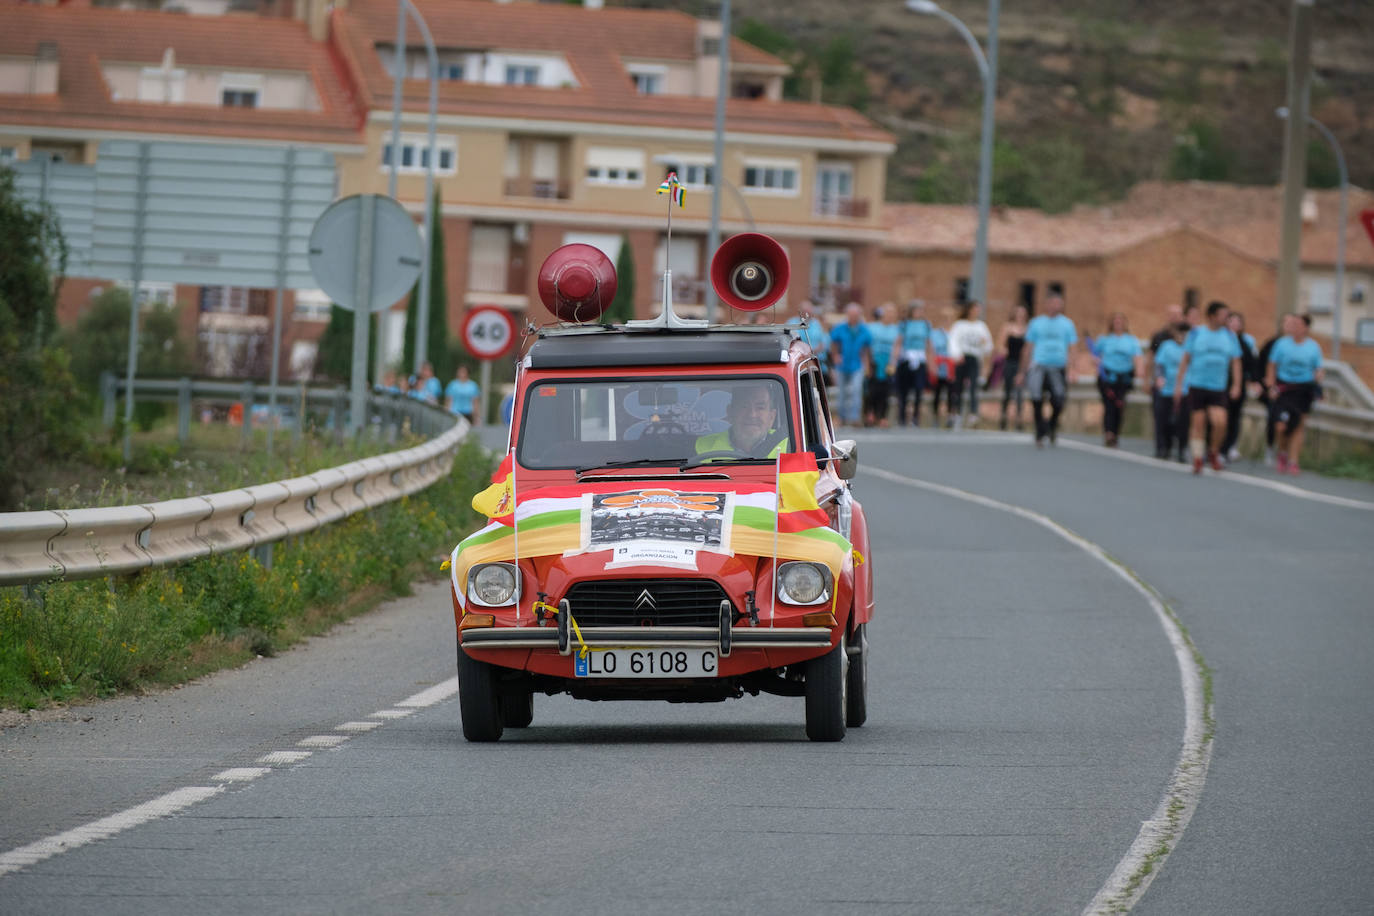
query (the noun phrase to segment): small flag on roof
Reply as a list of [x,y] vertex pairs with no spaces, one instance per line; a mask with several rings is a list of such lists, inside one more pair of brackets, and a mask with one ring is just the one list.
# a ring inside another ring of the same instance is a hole
[[661,183],[656,192],[658,194],[672,194],[672,202],[677,204],[681,209],[685,203],[685,191],[675,171],[669,173],[668,177]]

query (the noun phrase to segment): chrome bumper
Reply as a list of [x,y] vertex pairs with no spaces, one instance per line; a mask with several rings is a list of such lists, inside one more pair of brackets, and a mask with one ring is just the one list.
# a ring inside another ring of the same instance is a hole
[[[590,648],[720,648],[720,633],[716,628],[698,627],[581,627],[582,640]],[[779,648],[822,648],[831,645],[832,630],[826,627],[786,628],[741,627],[731,630],[729,646],[734,649]],[[553,627],[496,627],[462,630],[462,644],[473,649],[544,648],[560,649],[559,630]],[[575,638],[563,654],[578,650]]]

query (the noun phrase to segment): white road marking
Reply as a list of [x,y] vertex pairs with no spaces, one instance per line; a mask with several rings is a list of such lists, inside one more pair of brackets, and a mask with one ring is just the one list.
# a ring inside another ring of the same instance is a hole
[[245,782],[254,780],[272,771],[270,767],[240,767],[223,770],[210,778],[214,780],[232,782]]
[[[858,442],[878,444],[963,445],[1030,445],[1032,440],[1021,434],[963,432],[944,435],[912,433],[889,435],[864,434],[856,437]],[[1347,508],[1374,511],[1374,502],[1322,493],[1285,482],[1273,480],[1234,470],[1215,472],[1209,469],[1204,472],[1205,476],[1269,490],[1296,498]],[[1057,447],[1086,452],[1147,466],[1154,469],[1173,473],[1192,474],[1191,465],[1158,459],[1096,444],[1060,438]]]
[[456,676],[451,678],[394,704],[399,707],[407,707],[422,708],[434,705],[455,695],[458,691],[458,680]]
[[[1210,711],[1206,706],[1201,660],[1182,628],[1158,597],[1128,568],[1105,553],[1101,548],[1043,514],[964,490],[921,480],[870,466],[864,472],[892,482],[934,492],[1012,514],[1041,525],[1104,564],[1145,599],[1157,617],[1173,649],[1180,674],[1185,706],[1185,724],[1181,752],[1169,783],[1151,819],[1143,822],[1134,842],[1086,908],[1083,914],[1122,913],[1128,911],[1141,897],[1176,846],[1198,805],[1209,767],[1212,745],[1206,726]],[[1148,874],[1143,868],[1154,857]]]
[[[314,753],[308,750],[280,750],[267,753],[255,761],[265,766],[228,768],[211,776],[221,785],[187,787],[175,790],[152,800],[73,829],[0,854],[0,877],[67,851],[114,835],[135,826],[178,813],[188,807],[222,792],[232,783],[248,782],[270,773],[273,766],[293,764],[308,758]],[[349,721],[338,726],[336,730],[344,732],[366,732],[383,725],[385,721],[410,716],[419,709],[435,705],[457,694],[458,683],[456,676],[398,702],[398,708],[386,709],[371,714],[369,718],[383,721]],[[299,747],[323,748],[335,747],[349,740],[349,734],[323,734],[308,737],[298,742]]]
[[336,726],[335,731],[356,732],[366,732],[381,726],[384,723],[376,721],[349,721]]
[[295,763],[310,757],[312,752],[306,751],[284,751],[271,752],[259,758],[257,762],[270,765],[278,765]]
[[184,809],[224,791],[225,786],[196,786],[181,788],[126,810],[70,830],[15,849],[0,855],[0,877],[54,856],[105,838],[142,824],[175,814]]

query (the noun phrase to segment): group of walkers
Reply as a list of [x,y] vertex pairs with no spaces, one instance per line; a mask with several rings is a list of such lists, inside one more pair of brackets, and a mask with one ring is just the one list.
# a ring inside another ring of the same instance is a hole
[[462,365],[457,367],[454,378],[446,385],[442,385],[435,375],[431,362],[425,361],[418,374],[400,377],[395,371],[389,370],[384,374],[383,382],[375,388],[378,392],[403,395],[432,404],[441,405],[452,413],[473,421],[475,403],[480,399],[481,390],[477,382],[471,379],[467,367]]
[[1309,315],[1285,315],[1280,332],[1260,346],[1245,329],[1244,316],[1216,300],[1203,311],[1195,306],[1185,310],[1171,305],[1166,325],[1151,338],[1147,377],[1152,384],[1156,458],[1166,459],[1175,453],[1179,462],[1191,461],[1196,474],[1207,464],[1217,471],[1236,459],[1242,412],[1249,390],[1255,390],[1266,409],[1266,458],[1280,473],[1299,474],[1305,417],[1320,394],[1323,352],[1311,335]]
[[[1047,296],[1041,313],[1030,319],[1026,307],[1017,305],[1004,321],[995,340],[983,318],[981,302],[968,302],[947,328],[930,321],[920,300],[901,309],[890,303],[876,309],[870,321],[856,302],[846,306],[844,320],[828,331],[806,303],[800,311],[801,334],[820,357],[833,384],[837,419],[841,426],[888,426],[894,400],[896,424],[920,426],[923,399],[928,390],[933,425],[952,427],[977,424],[980,392],[1001,388],[1000,429],[1022,429],[1024,401],[1031,401],[1036,447],[1054,443],[1068,393],[1070,360],[1080,337],[1059,293]],[[1244,316],[1218,301],[1204,308],[1169,306],[1165,325],[1145,345],[1131,333],[1125,314],[1112,315],[1105,334],[1083,341],[1097,364],[1105,445],[1118,446],[1128,396],[1139,380],[1152,394],[1156,457],[1190,463],[1197,474],[1207,465],[1218,471],[1236,459],[1242,412],[1250,388],[1269,410],[1266,434],[1269,459],[1281,473],[1299,473],[1304,419],[1320,392],[1322,353],[1310,334],[1310,317],[1287,315],[1281,332],[1262,346],[1245,329]]]
[[887,426],[894,398],[896,424],[920,426],[923,401],[928,390],[932,423],[953,428],[978,423],[980,394],[1001,386],[1000,429],[1024,429],[1024,400],[1032,402],[1037,446],[1054,440],[1068,390],[1067,372],[1070,348],[1078,339],[1073,322],[1063,314],[1063,298],[1055,293],[1046,300],[1044,313],[1030,320],[1026,307],[1017,305],[1004,321],[996,341],[983,318],[981,303],[974,301],[960,306],[957,319],[944,328],[927,317],[924,303],[917,299],[900,312],[895,304],[880,305],[871,321],[865,321],[862,307],[852,302],[845,308],[845,320],[827,331],[806,303],[794,323],[802,323],[801,334],[824,362],[834,387],[837,418],[841,426]]

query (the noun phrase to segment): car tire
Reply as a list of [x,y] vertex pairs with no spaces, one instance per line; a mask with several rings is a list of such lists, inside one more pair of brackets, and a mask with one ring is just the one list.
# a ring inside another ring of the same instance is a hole
[[866,697],[867,691],[867,675],[869,648],[866,632],[866,624],[858,626],[849,642],[850,649],[847,682],[846,725],[850,728],[862,727],[867,717]]
[[824,655],[808,662],[805,671],[805,704],[806,734],[811,741],[839,741],[844,738],[846,730],[847,660],[845,642],[843,637],[839,644]]
[[499,696],[499,703],[500,715],[503,726],[509,728],[527,728],[533,720],[534,704],[534,695],[532,691],[521,691],[516,693],[506,693]]
[[503,731],[503,720],[499,698],[496,688],[495,667],[473,659],[464,651],[460,642],[457,649],[457,665],[459,684],[459,700],[463,735],[469,742],[493,742],[499,740]]

